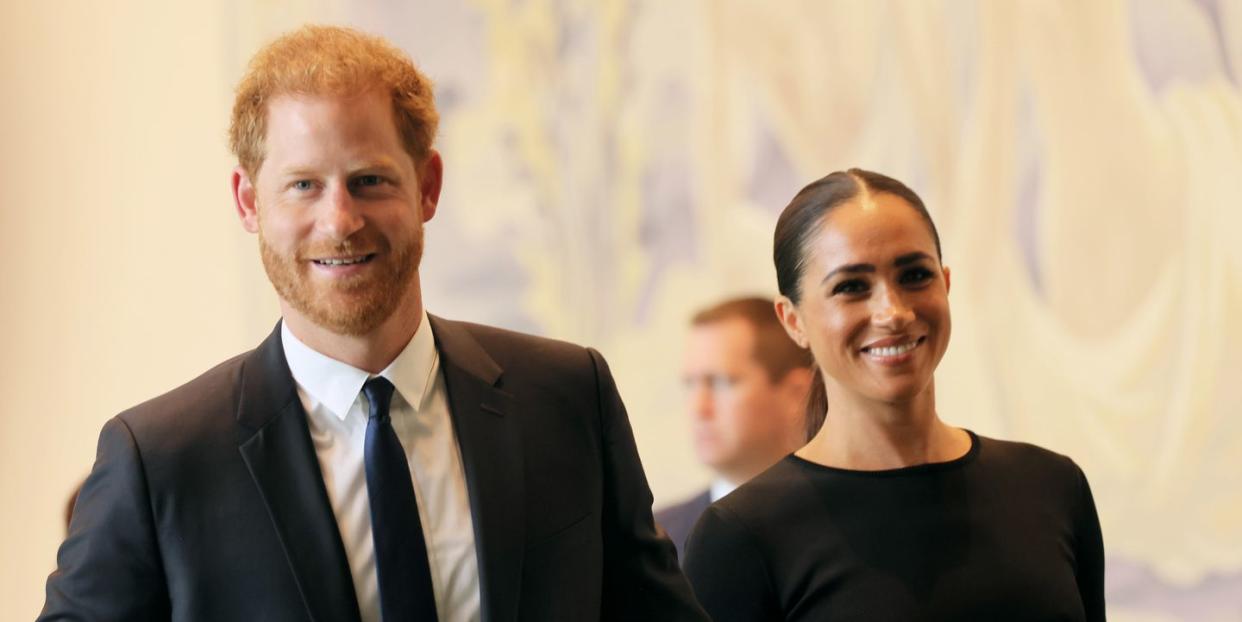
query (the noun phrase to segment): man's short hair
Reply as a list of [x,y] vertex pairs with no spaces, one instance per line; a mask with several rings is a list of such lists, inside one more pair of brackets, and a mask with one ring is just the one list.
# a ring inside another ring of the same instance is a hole
[[382,38],[344,27],[308,25],[282,36],[261,49],[252,59],[237,89],[230,129],[230,147],[247,173],[256,177],[265,156],[265,139],[268,102],[274,97],[293,94],[310,95],[353,95],[377,89],[392,95],[395,122],[405,149],[417,163],[423,162],[431,148],[439,121],[430,80],[418,70],[406,54]]
[[776,382],[782,379],[792,370],[799,368],[810,368],[814,362],[809,350],[798,347],[786,333],[775,313],[773,300],[760,297],[743,297],[724,301],[698,312],[692,317],[691,325],[697,327],[736,318],[744,320],[752,327],[755,337],[753,357],[766,371],[771,381]]

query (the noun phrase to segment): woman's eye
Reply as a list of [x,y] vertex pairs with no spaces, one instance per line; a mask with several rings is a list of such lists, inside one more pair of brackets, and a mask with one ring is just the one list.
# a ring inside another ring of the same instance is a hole
[[843,294],[856,294],[866,292],[868,288],[867,283],[860,279],[852,279],[838,283],[832,290],[832,295]]
[[904,284],[919,284],[927,282],[933,278],[933,273],[929,270],[925,268],[914,268],[901,273],[900,282]]

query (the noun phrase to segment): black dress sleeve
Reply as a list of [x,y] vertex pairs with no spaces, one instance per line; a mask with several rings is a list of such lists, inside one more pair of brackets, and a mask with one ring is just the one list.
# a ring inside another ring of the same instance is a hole
[[684,568],[698,599],[715,622],[757,622],[783,619],[767,565],[753,537],[736,517],[727,510],[712,505],[704,512],[687,542]]
[[1102,622],[1106,619],[1104,592],[1104,554],[1101,529],[1091,490],[1087,480],[1081,469],[1076,469],[1079,480],[1079,495],[1075,520],[1076,546],[1075,558],[1076,564],[1076,577],[1086,616],[1087,622]]

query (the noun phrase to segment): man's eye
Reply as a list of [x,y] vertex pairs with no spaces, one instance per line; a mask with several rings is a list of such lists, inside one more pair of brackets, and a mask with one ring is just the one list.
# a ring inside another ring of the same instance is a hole
[[868,288],[867,283],[861,279],[852,279],[838,283],[832,290],[832,295],[843,294],[857,294],[866,292]]
[[293,182],[292,186],[295,190],[302,191],[310,191],[313,187],[313,183],[309,180],[298,180]]
[[380,185],[384,181],[382,177],[378,175],[363,175],[354,179],[354,185],[360,187],[367,187]]

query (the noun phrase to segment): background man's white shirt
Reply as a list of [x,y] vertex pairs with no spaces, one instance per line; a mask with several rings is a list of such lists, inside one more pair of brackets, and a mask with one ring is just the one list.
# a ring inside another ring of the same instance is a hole
[[712,503],[727,495],[739,486],[723,478],[716,478],[711,484],[709,490],[709,498]]

